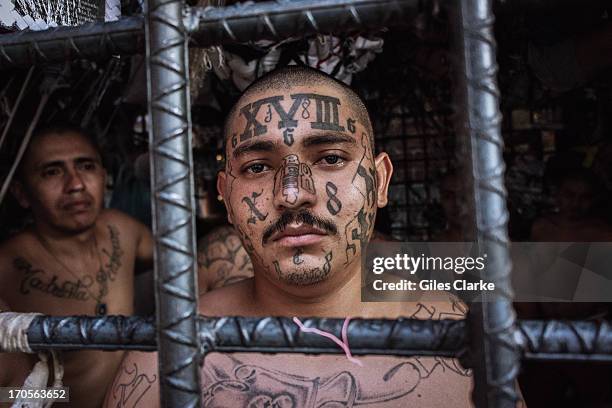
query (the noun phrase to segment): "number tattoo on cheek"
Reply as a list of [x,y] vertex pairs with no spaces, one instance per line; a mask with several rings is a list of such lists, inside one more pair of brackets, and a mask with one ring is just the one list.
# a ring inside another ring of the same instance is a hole
[[342,208],[342,204],[340,200],[336,197],[337,189],[336,185],[331,182],[327,182],[325,187],[328,198],[327,204],[327,208],[331,215],[337,215]]
[[261,213],[256,206],[256,201],[257,197],[261,196],[263,192],[263,188],[260,193],[252,192],[250,197],[243,197],[242,201],[247,204],[251,212],[251,217],[248,218],[247,223],[252,224],[256,224],[256,220],[263,221],[267,219],[268,213],[264,214]]
[[296,155],[288,155],[283,159],[283,163],[275,175],[274,189],[273,194],[277,194],[280,189],[285,201],[289,204],[295,204],[298,197],[300,187],[311,194],[315,194],[316,192],[311,169],[307,164],[301,163]]

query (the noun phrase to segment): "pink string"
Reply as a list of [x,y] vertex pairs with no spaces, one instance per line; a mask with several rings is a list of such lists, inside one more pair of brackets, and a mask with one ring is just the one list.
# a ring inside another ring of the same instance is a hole
[[304,325],[297,317],[293,317],[293,321],[297,324],[301,331],[308,333],[314,333],[322,336],[327,338],[331,340],[335,343],[342,348],[349,361],[362,367],[363,367],[363,363],[359,360],[353,357],[349,347],[347,335],[349,320],[350,322],[350,317],[347,317],[344,322],[341,333],[342,337],[342,341],[335,336],[331,333],[315,328],[309,328]]

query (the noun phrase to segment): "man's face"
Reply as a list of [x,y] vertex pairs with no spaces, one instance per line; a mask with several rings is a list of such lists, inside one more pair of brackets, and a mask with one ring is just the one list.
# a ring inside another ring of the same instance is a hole
[[241,100],[236,114],[230,121],[227,132],[227,170],[219,174],[218,187],[228,210],[229,219],[238,231],[256,269],[265,271],[268,279],[289,286],[304,286],[331,279],[342,280],[354,267],[372,231],[377,207],[384,206],[392,166],[384,153],[374,160],[371,142],[372,135],[344,94],[332,86],[312,86],[297,86],[289,91],[271,91],[251,95]]
[[588,182],[578,179],[572,179],[570,178],[563,181],[560,186],[558,196],[558,202],[560,214],[566,218],[575,221],[580,220],[587,216],[593,204],[593,193],[592,188]]
[[59,134],[51,133],[35,139],[30,147],[22,165],[22,180],[16,184],[13,190],[18,200],[22,206],[31,208],[37,225],[46,226],[64,232],[79,232],[93,226],[102,208],[104,191],[105,173],[99,155],[92,145],[80,134],[72,132]]

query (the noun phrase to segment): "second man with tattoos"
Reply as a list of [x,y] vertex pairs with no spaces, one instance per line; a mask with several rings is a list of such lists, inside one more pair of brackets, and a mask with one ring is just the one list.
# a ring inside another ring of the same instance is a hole
[[[200,298],[200,313],[210,316],[242,315],[249,316],[397,318],[401,316],[432,319],[462,317],[466,309],[456,302],[446,301],[414,303],[361,303],[361,254],[372,233],[377,210],[387,204],[387,190],[392,171],[389,157],[384,153],[374,156],[374,135],[368,113],[362,101],[351,89],[318,71],[301,67],[286,67],[266,75],[248,88],[230,112],[225,126],[226,150],[226,168],[218,176],[218,188],[228,210],[228,216],[252,261],[255,276],[206,294]],[[360,364],[353,363],[344,356],[229,354],[211,353],[205,360],[202,372],[202,396],[205,407],[348,407],[365,405],[375,407],[470,407],[471,377],[454,359],[438,358],[371,356],[359,358]],[[156,353],[129,352],[107,396],[107,407],[124,406],[159,407]]]
[[[151,267],[153,254],[153,244],[150,232],[145,226],[118,211],[103,209],[103,202],[106,174],[98,151],[92,140],[82,130],[68,126],[57,126],[39,130],[33,137],[21,163],[17,178],[13,186],[13,193],[22,206],[31,210],[33,221],[32,225],[2,244],[0,248],[0,296],[11,310],[17,312],[38,312],[49,315],[101,315],[112,314],[131,315],[133,311],[133,279],[135,266]],[[70,388],[70,407],[96,407],[102,404],[106,389],[121,361],[124,352],[80,351],[64,353],[64,385]],[[23,378],[6,378],[6,384],[23,383]],[[33,356],[23,356],[32,366],[37,359]],[[10,369],[11,373],[17,375],[18,371]]]

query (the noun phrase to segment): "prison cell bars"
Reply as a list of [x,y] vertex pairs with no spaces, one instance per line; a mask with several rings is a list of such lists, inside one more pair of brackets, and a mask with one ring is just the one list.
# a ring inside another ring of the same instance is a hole
[[[153,127],[152,148],[156,254],[157,292],[161,398],[166,406],[194,406],[199,403],[198,358],[194,351],[193,333],[199,332],[201,353],[213,350],[338,352],[316,336],[295,334],[291,331],[269,328],[274,319],[196,318],[192,185],[189,143],[189,101],[186,93],[185,46],[185,24],[198,46],[261,39],[276,39],[318,32],[339,32],[408,23],[428,2],[413,0],[365,0],[272,2],[213,9],[183,9],[183,3],[152,0],[147,22],[149,102]],[[461,67],[466,103],[460,105],[471,145],[472,173],[476,180],[473,190],[478,212],[476,216],[480,249],[499,256],[499,263],[486,273],[502,290],[502,300],[469,313],[466,323],[403,321],[353,321],[348,328],[352,343],[366,339],[361,350],[368,353],[395,354],[400,347],[412,355],[465,355],[466,326],[470,332],[472,353],[464,361],[474,367],[477,393],[475,401],[479,407],[508,406],[514,397],[511,387],[518,368],[518,349],[524,349],[528,358],[565,357],[570,358],[605,359],[610,350],[610,328],[608,324],[576,323],[564,326],[551,322],[520,322],[516,328],[510,302],[507,256],[506,214],[502,181],[503,165],[499,133],[498,94],[495,79],[495,52],[491,29],[492,23],[491,0],[467,0],[458,3],[463,54]],[[0,35],[0,68],[25,66],[38,62],[62,61],[69,58],[103,58],[116,53],[131,54],[142,50],[142,18],[132,17],[114,23],[89,25],[85,27],[52,29],[45,32]],[[44,348],[61,347],[62,339],[67,340],[71,348],[107,348],[113,344],[118,348],[151,349],[157,345],[151,341],[151,322],[144,319],[112,317],[39,317],[29,326],[29,341]],[[339,327],[335,319],[311,319],[308,324]],[[425,344],[418,333],[426,327],[431,327]],[[388,333],[385,343],[376,342],[381,332]],[[300,339],[306,339],[307,347],[294,347]]]
[[519,399],[516,389],[516,379],[519,369],[519,347],[514,337],[515,329],[515,317],[512,304],[513,295],[510,279],[511,266],[507,228],[508,215],[504,182],[503,139],[501,133],[501,117],[497,77],[496,46],[493,31],[494,18],[490,0],[461,0],[450,11],[456,35],[457,82],[464,86],[456,86],[454,93],[456,104],[456,130],[459,137],[461,161],[469,193],[468,200],[472,210],[472,224],[475,228],[474,235],[481,256],[487,257],[486,267],[480,273],[481,278],[496,285],[494,293],[482,292],[483,301],[470,304],[467,321],[470,338],[466,364],[473,368],[474,380],[472,399],[478,407],[494,407],[507,408],[514,407]]
[[196,278],[197,270],[195,240],[195,216],[193,170],[188,72],[187,33],[183,25],[183,0],[149,0],[147,10],[146,35],[147,87],[149,110],[149,131],[152,197],[153,231],[155,238],[155,266],[154,270],[160,391],[161,406],[199,408],[201,400],[200,393],[199,352],[197,330],[197,292]]
[[[76,348],[114,350],[126,349],[148,351],[157,350],[154,319],[131,316],[107,316],[98,318],[81,316],[61,317],[38,316],[33,319],[27,334],[29,345],[33,351],[41,351],[50,349],[65,350]],[[461,357],[467,347],[466,320],[417,320],[400,318],[395,320],[363,319],[351,319],[347,334],[353,354],[430,355]],[[202,352],[237,352],[253,351],[274,353],[289,352],[320,353],[341,353],[339,349],[323,337],[301,332],[290,318],[262,318],[234,317],[214,318],[198,316],[198,328]],[[612,362],[612,323],[604,321],[573,322],[552,320],[546,321],[526,320],[518,322],[513,338],[524,351],[524,361],[560,360],[577,361]],[[344,319],[303,319],[306,326],[315,327],[333,333],[339,337]]]

